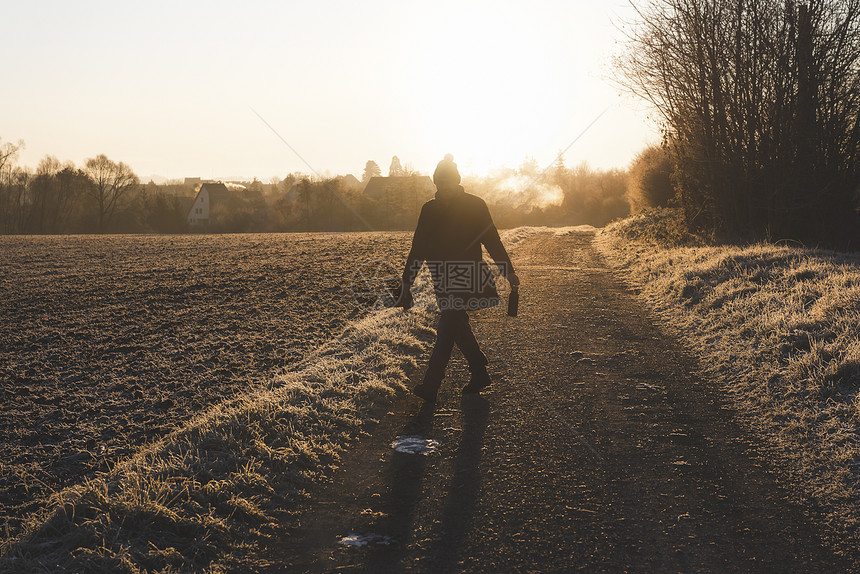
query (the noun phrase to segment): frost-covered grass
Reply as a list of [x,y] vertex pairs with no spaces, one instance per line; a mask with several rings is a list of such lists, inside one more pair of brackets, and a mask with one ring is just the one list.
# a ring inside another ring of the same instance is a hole
[[860,397],[860,255],[764,244],[744,247],[666,247],[658,230],[663,213],[635,217],[609,226],[596,235],[595,245],[627,277],[644,298],[695,352],[711,378],[721,381],[755,431],[759,433],[767,450],[779,458],[800,498],[825,507],[832,530],[845,541],[857,541],[856,529],[860,524],[860,440]]
[[55,494],[51,510],[31,518],[19,542],[9,547],[0,561],[0,572],[106,572],[254,570],[261,543],[276,530],[290,526],[290,500],[301,496],[304,487],[336,467],[340,453],[402,388],[433,333],[429,326],[435,304],[425,277],[413,312],[382,308],[349,325],[340,336],[319,348],[295,367],[271,380],[265,387],[215,407],[97,479]]
[[[5,547],[0,562],[0,572],[189,572],[254,571],[264,567],[259,552],[268,539],[298,525],[291,511],[311,483],[322,479],[336,469],[342,453],[404,388],[409,372],[416,368],[432,339],[435,303],[426,269],[416,284],[415,306],[412,311],[378,308],[345,328],[341,335],[318,348],[300,362],[254,390],[212,408],[100,476],[54,494],[44,510],[29,517],[19,536]],[[510,246],[544,229],[522,228],[502,233],[503,240]]]

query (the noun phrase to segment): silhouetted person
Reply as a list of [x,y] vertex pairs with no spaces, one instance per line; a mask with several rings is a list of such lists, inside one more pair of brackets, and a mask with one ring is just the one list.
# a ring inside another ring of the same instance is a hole
[[412,392],[429,402],[434,402],[455,342],[465,356],[471,372],[471,380],[463,389],[463,393],[477,393],[492,382],[486,369],[487,361],[470,327],[467,311],[490,307],[500,302],[492,274],[482,259],[482,243],[512,286],[518,286],[519,282],[485,202],[479,197],[466,193],[460,182],[460,175],[452,157],[449,153],[437,166],[433,178],[437,191],[434,198],[422,207],[403,275],[401,295],[398,305],[407,309],[412,306],[411,286],[423,263],[427,262],[434,284],[434,289],[441,314],[437,331],[437,337],[423,381]]

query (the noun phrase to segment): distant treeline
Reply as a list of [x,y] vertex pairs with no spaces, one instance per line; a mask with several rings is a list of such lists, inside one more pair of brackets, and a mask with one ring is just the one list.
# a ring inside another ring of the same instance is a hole
[[628,175],[626,171],[614,169],[608,170],[594,169],[583,163],[572,169],[566,167],[560,159],[550,168],[542,168],[532,159],[528,159],[517,169],[500,170],[488,176],[479,178],[465,178],[463,184],[466,190],[486,199],[498,227],[509,228],[524,225],[579,225],[586,224],[599,227],[630,214],[630,205],[628,199]]
[[[199,187],[178,182],[142,184],[129,166],[101,155],[87,160],[81,168],[46,156],[33,171],[16,163],[18,146],[8,143],[0,145],[0,234],[146,233],[332,231],[413,230],[423,201],[395,195],[372,198],[365,195],[359,186],[345,186],[343,178],[322,178],[290,173],[282,180],[243,182],[248,192],[232,194],[229,201],[212,210],[210,221],[204,226],[189,227],[187,217]],[[593,170],[584,164],[569,170],[561,162],[544,171],[531,159],[518,168],[504,170],[482,178],[464,178],[466,190],[485,198],[499,226],[585,224],[600,226],[629,214],[626,172]]]
[[118,232],[135,233],[177,233],[186,231],[186,214],[193,188],[180,185],[157,186],[153,184],[143,185],[127,164],[113,161],[103,155],[88,159],[81,168],[70,162],[62,163],[52,156],[45,157],[34,171],[16,164],[16,156],[20,145],[8,143],[0,145],[0,234],[61,234]]
[[[651,0],[639,7],[640,20],[632,28],[629,50],[619,64],[619,79],[633,92],[651,103],[661,116],[664,138],[662,149],[653,149],[639,158],[640,169],[632,176],[646,186],[672,184],[671,199],[683,210],[689,230],[723,241],[796,239],[808,244],[858,249],[860,242],[860,55],[860,1],[818,0],[803,2],[788,0]],[[640,194],[641,203],[666,200],[664,192]]]

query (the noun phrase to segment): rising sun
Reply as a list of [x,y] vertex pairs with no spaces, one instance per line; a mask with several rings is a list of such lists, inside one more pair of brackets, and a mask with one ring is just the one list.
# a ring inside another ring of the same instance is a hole
[[566,104],[559,101],[558,70],[552,70],[552,54],[546,53],[547,48],[527,30],[497,13],[464,9],[448,22],[434,24],[445,31],[444,35],[426,43],[410,74],[414,85],[413,97],[421,120],[421,136],[433,150],[453,152],[466,171],[481,173],[492,167],[516,164],[541,149],[558,150],[558,117]]

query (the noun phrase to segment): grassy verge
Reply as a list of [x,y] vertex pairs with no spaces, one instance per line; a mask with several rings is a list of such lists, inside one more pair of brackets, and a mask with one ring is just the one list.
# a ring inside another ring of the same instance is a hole
[[432,296],[426,280],[412,313],[392,309],[376,311],[349,326],[340,337],[321,347],[293,369],[247,395],[207,411],[185,427],[150,446],[99,479],[55,494],[50,514],[32,517],[23,537],[5,551],[0,563],[1,572],[35,572],[252,571],[261,566],[254,554],[269,535],[291,524],[290,502],[303,495],[304,486],[331,471],[343,450],[399,391],[431,338]]
[[681,233],[665,232],[665,219],[673,220],[671,212],[662,211],[639,216],[608,226],[595,237],[595,245],[615,267],[622,270],[642,297],[699,357],[707,375],[723,384],[751,426],[763,439],[767,452],[778,457],[801,501],[822,506],[828,517],[831,540],[841,549],[856,548],[860,523],[860,397],[860,255],[774,245],[690,247],[699,241]]

